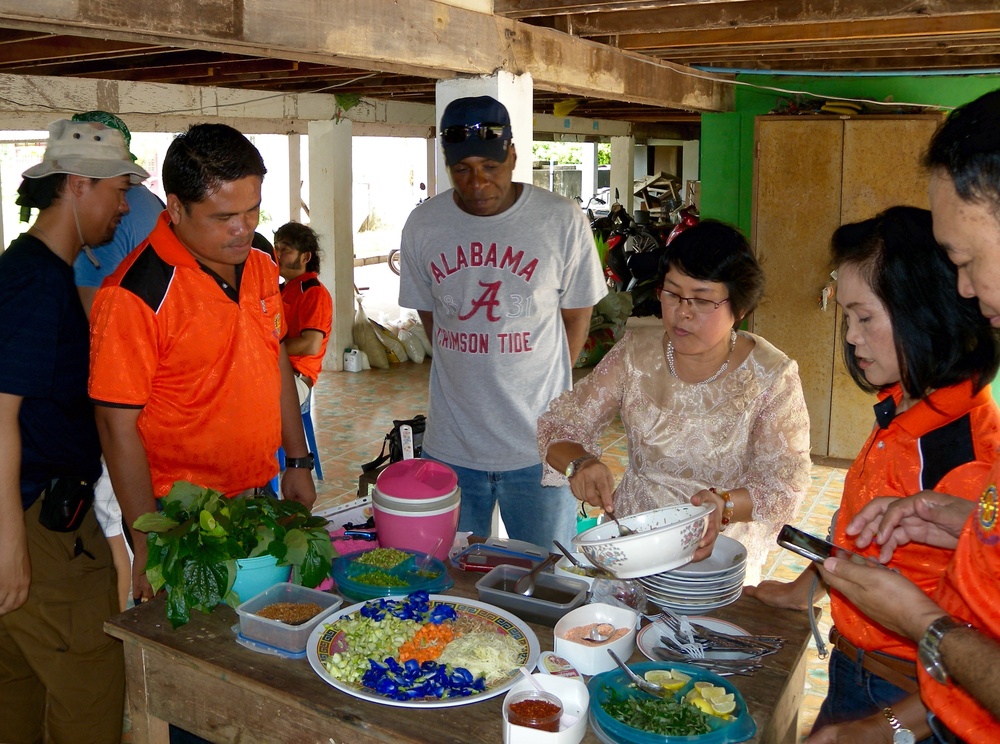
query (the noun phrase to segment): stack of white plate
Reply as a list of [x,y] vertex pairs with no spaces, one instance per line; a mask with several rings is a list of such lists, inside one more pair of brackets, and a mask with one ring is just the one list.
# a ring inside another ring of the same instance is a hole
[[738,541],[720,534],[717,540],[712,554],[708,559],[695,563],[689,563],[677,569],[636,579],[643,585],[649,600],[658,605],[682,614],[697,614],[720,608],[734,602],[741,594],[746,568],[746,548]]

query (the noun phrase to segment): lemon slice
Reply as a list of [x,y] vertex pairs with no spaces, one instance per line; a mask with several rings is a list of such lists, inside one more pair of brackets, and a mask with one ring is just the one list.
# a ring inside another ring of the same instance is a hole
[[699,697],[689,701],[693,706],[710,715],[716,715],[716,714],[711,703],[703,698]]
[[728,701],[710,702],[711,712],[716,715],[727,715],[735,712],[736,704],[734,700],[730,700]]
[[702,690],[715,687],[712,683],[705,681],[698,681],[694,683],[694,688],[698,690]]
[[652,683],[663,685],[671,683],[675,680],[672,671],[668,669],[655,669],[649,671],[644,674],[644,678],[648,681]]
[[691,677],[683,672],[675,669],[671,670],[674,681],[679,681],[685,684],[690,681]]
[[[717,686],[714,686],[709,688],[702,688],[701,691],[702,696],[706,699],[713,702],[717,701],[726,696],[727,692],[725,688]],[[729,697],[732,697],[731,693]]]

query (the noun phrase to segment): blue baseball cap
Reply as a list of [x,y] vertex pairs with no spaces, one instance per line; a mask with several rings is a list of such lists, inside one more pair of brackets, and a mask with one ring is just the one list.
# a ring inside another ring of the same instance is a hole
[[469,157],[480,157],[502,163],[506,161],[512,137],[510,117],[504,105],[490,96],[458,98],[447,105],[441,118],[440,135],[446,163],[449,167]]

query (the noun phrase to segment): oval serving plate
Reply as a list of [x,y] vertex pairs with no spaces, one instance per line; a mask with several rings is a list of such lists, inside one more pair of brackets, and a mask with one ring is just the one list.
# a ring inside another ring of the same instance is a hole
[[739,690],[727,679],[688,664],[661,662],[641,662],[628,665],[634,672],[641,676],[653,669],[676,669],[690,676],[691,680],[677,692],[676,696],[679,701],[697,682],[704,681],[723,688],[734,695],[736,707],[733,720],[712,719],[713,731],[702,735],[670,737],[653,734],[630,727],[610,716],[602,707],[608,699],[610,691],[632,698],[648,699],[652,696],[633,687],[623,672],[618,668],[592,677],[588,685],[590,696],[590,721],[595,730],[606,736],[601,739],[624,744],[669,744],[673,742],[688,742],[692,744],[733,744],[747,740],[756,735],[757,727]]
[[307,641],[306,648],[308,661],[319,677],[335,688],[350,695],[370,702],[397,707],[420,708],[439,708],[460,706],[475,703],[504,693],[521,678],[517,667],[524,666],[530,669],[535,666],[540,648],[536,635],[526,623],[510,613],[498,607],[478,601],[437,594],[432,594],[429,598],[432,605],[437,604],[450,605],[458,614],[488,620],[498,632],[509,636],[520,644],[518,665],[504,678],[488,686],[483,692],[465,697],[440,699],[396,700],[381,695],[374,690],[359,684],[347,683],[332,677],[323,664],[330,655],[335,633],[327,628],[339,619],[355,614],[365,605],[379,600],[357,603],[335,613],[314,629]]

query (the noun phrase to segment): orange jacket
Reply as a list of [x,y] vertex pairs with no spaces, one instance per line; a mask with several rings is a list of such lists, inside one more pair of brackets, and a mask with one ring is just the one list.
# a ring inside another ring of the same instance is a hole
[[[878,496],[908,496],[927,488],[973,500],[978,498],[1000,442],[1000,414],[988,387],[973,396],[971,383],[966,382],[939,390],[893,418],[886,428],[876,427],[847,474],[842,502],[834,530],[834,543],[876,558],[880,549],[874,545],[860,551],[845,531],[848,524],[862,507]],[[865,650],[881,652],[912,661],[916,660],[916,648],[912,642],[873,623],[837,592],[831,593],[831,610],[835,627],[854,645]],[[934,592],[951,556],[948,550],[912,543],[896,549],[890,565],[930,595]],[[896,384],[882,399],[891,395],[897,403],[901,400],[902,389]]]

